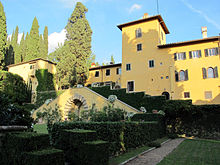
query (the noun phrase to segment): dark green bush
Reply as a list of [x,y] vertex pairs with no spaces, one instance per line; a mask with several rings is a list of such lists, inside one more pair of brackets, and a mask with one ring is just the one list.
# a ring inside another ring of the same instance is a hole
[[152,141],[160,137],[160,133],[158,132],[164,132],[158,123],[159,122],[64,122],[62,123],[56,123],[53,125],[51,133],[54,144],[56,144],[58,138],[62,129],[78,129],[95,130],[97,133],[97,139],[98,139],[110,142],[110,150],[114,152],[109,154],[111,155],[115,154],[116,149],[119,153],[121,149],[124,150],[130,148],[134,148],[140,146],[144,144],[147,144],[147,142]]
[[63,165],[65,164],[64,159],[64,155],[62,150],[54,149],[44,149],[44,150],[28,152],[24,153],[23,158],[23,164],[28,165],[52,165],[50,164],[57,165]]
[[31,100],[31,91],[25,83],[23,79],[19,75],[13,74],[9,72],[5,71],[0,71],[0,91],[8,96],[8,100],[9,99],[11,103],[16,103],[21,104],[25,102],[30,102]]
[[15,133],[7,133],[3,141],[5,142],[3,144],[4,152],[7,156],[6,161],[7,159],[7,164],[21,164],[22,157],[24,154],[24,152],[28,152],[32,151],[41,150],[49,147],[50,146],[49,141],[49,135],[47,134],[40,134],[29,132],[19,132]]
[[178,135],[174,133],[171,133],[167,135],[169,137],[167,138],[173,139],[178,138]]
[[11,103],[8,98],[8,96],[3,93],[0,92],[0,125],[22,125],[27,126],[30,128],[33,121],[33,120],[31,117],[31,113],[30,109],[26,106],[23,105],[23,106],[16,104]]
[[108,151],[109,146],[108,142],[104,141],[92,141],[90,142],[84,142],[80,148],[80,154],[79,152],[80,160],[81,161],[78,161],[74,164],[79,165],[107,165],[109,160],[109,149]]
[[159,142],[153,141],[154,142],[149,142],[148,145],[150,147],[154,147],[158,148],[162,146],[161,145]]

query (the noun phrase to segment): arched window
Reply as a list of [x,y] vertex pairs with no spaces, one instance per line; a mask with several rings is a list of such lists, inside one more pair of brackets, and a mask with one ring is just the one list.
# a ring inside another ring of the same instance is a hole
[[184,81],[185,79],[185,73],[182,69],[179,73],[179,81]]
[[207,70],[208,78],[214,78],[214,69],[211,67],[210,66]]

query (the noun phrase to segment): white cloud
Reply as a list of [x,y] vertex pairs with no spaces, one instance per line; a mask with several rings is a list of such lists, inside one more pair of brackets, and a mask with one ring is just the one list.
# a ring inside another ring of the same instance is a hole
[[58,32],[51,33],[48,37],[48,53],[50,53],[54,51],[55,51],[56,48],[58,48],[58,44],[64,44],[64,42],[66,38],[66,31],[64,28],[61,32],[57,33]]
[[139,10],[143,7],[141,5],[135,4],[131,6],[129,10],[129,13],[131,13],[136,10]]
[[208,22],[212,24],[214,26],[219,30],[220,30],[220,24],[219,24],[215,21],[211,19],[211,18],[207,16],[207,14],[202,11],[195,8],[189,3],[185,0],[181,0],[184,4],[186,6],[192,11],[199,14],[200,15]]
[[78,2],[82,2],[83,3],[87,1],[88,0],[58,0],[63,3],[65,7],[69,8],[73,8],[74,5]]

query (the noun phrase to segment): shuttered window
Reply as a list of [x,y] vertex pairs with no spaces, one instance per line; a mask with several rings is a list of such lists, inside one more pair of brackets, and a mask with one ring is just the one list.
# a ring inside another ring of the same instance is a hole
[[178,73],[179,72],[175,71],[175,78],[176,82],[181,81],[187,81],[189,79],[188,76],[188,68],[187,70],[183,71],[185,70],[182,70]]
[[142,37],[142,33],[141,28],[139,28],[135,30],[136,38],[138,38]]
[[177,53],[174,53],[174,58],[175,62],[177,60],[185,60],[186,58],[186,52],[181,52]]
[[193,57],[193,59],[197,58],[201,58],[201,50],[195,50],[193,51],[189,51],[189,58],[192,59]]
[[208,78],[207,77],[206,68],[202,68],[203,78],[204,79]]
[[209,67],[206,69],[207,68],[202,68],[203,79],[212,78],[218,78],[218,67],[216,66],[217,67],[212,68],[214,67]]
[[218,55],[219,53],[218,47],[214,48],[205,49],[205,57]]

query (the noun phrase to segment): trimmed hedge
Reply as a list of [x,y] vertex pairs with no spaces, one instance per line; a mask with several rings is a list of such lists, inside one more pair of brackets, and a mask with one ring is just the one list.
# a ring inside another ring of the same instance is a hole
[[124,151],[129,148],[134,148],[140,146],[156,139],[162,136],[159,132],[164,132],[163,127],[162,128],[158,122],[64,122],[62,123],[55,123],[52,127],[51,133],[54,145],[55,144],[56,144],[62,130],[63,129],[78,129],[95,130],[97,133],[97,139],[98,139],[110,142],[110,151],[111,151],[110,155],[114,155],[116,151],[117,152],[120,152],[120,149]]
[[23,164],[28,165],[52,165],[50,164],[57,165],[63,165],[65,164],[63,151],[62,150],[54,149],[44,149],[46,150],[35,151],[24,153],[23,158]]
[[81,162],[79,161],[75,164],[82,165],[107,165],[109,160],[109,153],[108,146],[109,148],[109,143],[105,141],[99,141],[101,140],[97,141],[85,142],[80,148],[80,154],[79,152]]
[[145,109],[149,112],[153,110],[154,109],[160,110],[162,109],[162,105],[165,104],[166,101],[165,96],[153,96],[145,95],[145,92],[139,92],[127,93],[126,89],[119,89],[111,90],[109,86],[106,86],[102,87],[90,87],[90,89],[94,91],[107,98],[108,98],[109,95],[116,95],[118,99],[137,109],[138,109],[141,107],[145,107]]
[[164,108],[166,125],[170,126],[169,127],[168,132],[170,133],[185,134],[189,136],[194,136],[202,138],[209,138],[220,139],[220,105],[193,105],[192,106],[191,101],[184,101],[179,100],[175,101],[168,101]]

